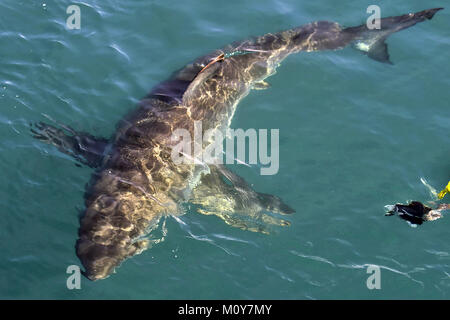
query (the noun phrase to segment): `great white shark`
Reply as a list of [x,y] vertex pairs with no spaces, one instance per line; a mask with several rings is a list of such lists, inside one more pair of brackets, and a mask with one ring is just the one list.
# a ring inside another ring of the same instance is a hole
[[232,226],[258,232],[267,232],[270,225],[287,226],[288,222],[271,213],[289,214],[294,211],[276,196],[255,192],[244,180],[222,165],[175,164],[171,157],[171,150],[177,142],[171,138],[175,129],[184,128],[193,134],[195,121],[202,121],[203,130],[213,129],[222,130],[229,127],[239,101],[253,89],[266,87],[265,79],[274,73],[276,68],[288,56],[294,53],[341,49],[350,45],[377,61],[390,63],[386,40],[389,35],[431,18],[441,7],[403,15],[380,19],[380,29],[369,29],[366,24],[345,28],[334,22],[320,21],[276,33],[269,33],[262,36],[234,43],[201,57],[174,73],[172,77],[158,85],[140,101],[139,106],[120,122],[114,135],[109,139],[95,137],[86,133],[81,133],[63,125],[55,126],[39,122],[31,129],[35,137],[58,147],[60,151],[70,154],[81,162],[96,169],[87,188],[85,196],[85,209],[80,219],[79,238],[76,243],[76,253],[85,269],[83,274],[91,280],[103,279],[109,276],[124,260],[141,252],[150,246],[150,242],[147,236],[158,224],[163,216],[182,214],[181,204],[187,202],[197,204],[199,213],[216,215]]

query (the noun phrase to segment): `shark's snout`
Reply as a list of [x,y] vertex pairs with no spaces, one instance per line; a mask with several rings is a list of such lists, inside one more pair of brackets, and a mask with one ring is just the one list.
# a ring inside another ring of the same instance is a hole
[[116,267],[119,262],[117,260],[114,256],[113,252],[116,251],[114,247],[99,244],[88,240],[83,240],[79,239],[77,243],[76,250],[77,250],[77,254],[85,269],[83,273],[84,276],[93,281],[107,278],[110,274],[114,272],[114,268]]

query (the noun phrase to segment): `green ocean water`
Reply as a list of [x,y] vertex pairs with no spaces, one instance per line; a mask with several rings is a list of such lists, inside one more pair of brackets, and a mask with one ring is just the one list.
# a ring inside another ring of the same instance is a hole
[[[173,1],[106,0],[75,2],[63,0],[34,1],[1,0],[0,8],[0,299],[421,299],[448,299],[450,295],[450,269],[449,216],[413,229],[396,217],[384,217],[384,205],[410,200],[429,201],[431,197],[419,178],[424,178],[438,190],[450,180],[450,90],[450,7],[440,12],[433,19],[391,36],[388,40],[393,66],[376,62],[350,48],[334,52],[303,53],[288,57],[268,81],[272,86],[268,90],[254,91],[240,103],[232,123],[233,128],[280,128],[280,170],[275,176],[260,176],[258,167],[230,166],[258,191],[278,195],[297,212],[288,218],[292,225],[267,235],[243,231],[229,226],[215,216],[203,216],[191,210],[177,220],[166,218],[167,235],[162,243],[127,261],[108,279],[92,283],[83,277],[80,290],[67,290],[67,266],[80,263],[75,253],[79,216],[84,207],[83,194],[93,169],[75,166],[75,160],[32,138],[29,131],[30,123],[51,119],[99,136],[111,136],[119,120],[154,86],[195,58],[234,41],[281,30],[319,20],[335,21],[345,26],[362,25],[369,15],[365,9],[375,1],[360,0],[332,1],[275,0],[261,1]],[[447,5],[445,1],[377,1],[383,17]],[[81,30],[66,29],[67,7],[75,3],[81,7]],[[369,290],[366,285],[368,264],[381,267],[381,290]]]

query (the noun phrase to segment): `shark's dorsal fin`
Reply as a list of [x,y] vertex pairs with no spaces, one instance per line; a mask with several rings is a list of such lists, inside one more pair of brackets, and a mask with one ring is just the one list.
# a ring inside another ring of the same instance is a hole
[[214,59],[211,61],[202,68],[191,82],[187,88],[183,95],[183,102],[189,101],[195,94],[200,85],[212,77],[221,65],[223,60],[219,59],[215,60]]

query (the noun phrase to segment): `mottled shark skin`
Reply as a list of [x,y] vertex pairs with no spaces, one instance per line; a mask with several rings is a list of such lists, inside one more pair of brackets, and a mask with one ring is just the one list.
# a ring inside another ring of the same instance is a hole
[[[275,196],[259,193],[251,189],[246,182],[223,166],[216,165],[175,164],[171,158],[172,148],[179,142],[171,139],[174,130],[184,128],[194,135],[194,121],[202,121],[203,130],[213,129],[223,130],[229,127],[237,105],[252,89],[266,87],[264,80],[275,72],[278,65],[291,54],[303,51],[336,50],[352,45],[377,61],[389,62],[385,40],[389,35],[432,17],[440,8],[400,16],[381,19],[381,30],[369,30],[365,25],[343,29],[338,23],[323,21],[316,22],[292,29],[238,42],[199,58],[178,71],[168,80],[157,86],[142,100],[137,108],[121,121],[108,147],[104,139],[95,140],[92,136],[77,133],[67,127],[60,129],[41,123],[33,130],[35,137],[55,145],[62,151],[83,159],[85,163],[97,168],[86,192],[85,203],[86,209],[80,220],[79,238],[76,244],[76,252],[85,269],[84,275],[92,280],[104,279],[110,275],[124,260],[145,250],[149,245],[149,241],[145,236],[157,226],[163,216],[183,214],[180,204],[190,202],[200,206],[199,213],[217,215],[229,225],[256,232],[267,232],[266,226],[274,225],[285,226],[288,222],[267,212],[288,214],[294,211]],[[216,59],[223,54],[224,59]]]

